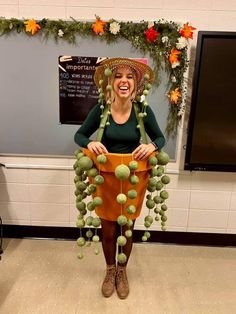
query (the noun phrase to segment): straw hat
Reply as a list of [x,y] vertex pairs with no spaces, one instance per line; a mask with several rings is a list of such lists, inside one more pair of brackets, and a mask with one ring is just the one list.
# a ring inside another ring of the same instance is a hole
[[136,76],[137,88],[137,95],[141,95],[144,89],[145,84],[149,83],[151,84],[154,80],[154,73],[152,69],[147,65],[143,63],[133,59],[125,58],[110,58],[101,62],[99,66],[96,69],[94,76],[94,80],[97,87],[99,88],[101,87],[99,83],[100,80],[103,80],[104,84],[102,85],[105,86],[108,84],[108,76],[105,75],[105,71],[108,67],[112,72],[119,67],[129,66],[134,72]]

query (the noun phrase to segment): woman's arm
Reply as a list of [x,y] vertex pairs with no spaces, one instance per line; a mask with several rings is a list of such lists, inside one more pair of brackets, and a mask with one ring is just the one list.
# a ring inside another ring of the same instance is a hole
[[81,126],[75,134],[74,139],[77,144],[82,147],[87,148],[88,144],[93,140],[90,140],[90,136],[99,128],[100,121],[100,117],[101,111],[99,105],[97,104],[89,113],[87,117]]
[[165,143],[165,138],[157,122],[155,115],[153,111],[150,107],[147,107],[147,116],[143,118],[146,133],[147,133],[156,149],[160,150],[164,147]]

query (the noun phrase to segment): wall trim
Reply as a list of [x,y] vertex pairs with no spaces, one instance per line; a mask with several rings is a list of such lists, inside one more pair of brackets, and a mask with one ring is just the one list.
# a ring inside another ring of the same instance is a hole
[[[185,245],[218,246],[229,246],[236,247],[236,234],[210,233],[184,232],[172,231],[151,231],[151,236],[147,243],[157,243],[174,244]],[[72,227],[39,226],[19,225],[11,225],[3,224],[3,238],[23,238],[42,239],[65,240],[76,240],[79,236],[79,232],[78,228]],[[142,242],[141,238],[145,230],[134,230],[133,239],[135,243]],[[102,230],[98,229],[99,236]],[[85,231],[88,229],[84,227]]]

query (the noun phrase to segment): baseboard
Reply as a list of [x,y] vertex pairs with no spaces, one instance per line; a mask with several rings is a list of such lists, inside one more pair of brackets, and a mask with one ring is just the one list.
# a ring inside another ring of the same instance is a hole
[[[227,246],[236,246],[236,234],[207,233],[186,232],[164,231],[151,231],[151,236],[148,242],[185,245]],[[17,225],[9,225],[3,224],[3,238],[39,238],[44,239],[67,240],[74,240],[78,238],[79,234],[79,229],[72,227],[39,226]],[[142,236],[144,232],[143,230],[134,230],[133,235],[133,240],[135,243],[142,242]],[[102,230],[98,229],[99,236]],[[87,229],[85,227],[84,234]]]

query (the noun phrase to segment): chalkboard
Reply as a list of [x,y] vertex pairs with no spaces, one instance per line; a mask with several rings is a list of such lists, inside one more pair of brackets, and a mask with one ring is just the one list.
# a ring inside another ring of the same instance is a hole
[[[144,55],[139,51],[133,48],[128,41],[122,40],[117,44],[108,45],[105,43],[95,39],[77,38],[77,45],[71,45],[63,41],[56,43],[52,40],[42,40],[39,36],[32,37],[16,34],[11,34],[6,37],[0,37],[0,67],[1,71],[0,80],[0,154],[60,156],[72,156],[74,151],[77,147],[73,138],[75,133],[79,127],[78,125],[66,124],[60,123],[59,95],[59,81],[58,58],[62,56],[115,57],[148,58],[149,66],[153,65],[152,61],[148,55]],[[148,100],[151,107],[154,111],[161,129],[165,131],[169,107],[169,103],[166,96],[167,88],[167,73],[163,70],[156,74],[161,78],[161,85],[157,88],[153,88],[149,96]],[[176,139],[170,139],[164,149],[169,153],[171,159],[175,159],[176,153]]]
[[85,56],[60,56],[58,62],[59,60],[59,88],[60,118],[60,123],[71,124],[82,124],[89,112],[96,104],[98,100],[98,91],[93,78],[96,68],[99,64],[105,58],[101,58]]

